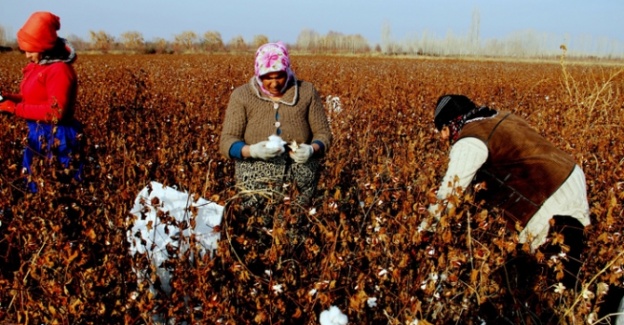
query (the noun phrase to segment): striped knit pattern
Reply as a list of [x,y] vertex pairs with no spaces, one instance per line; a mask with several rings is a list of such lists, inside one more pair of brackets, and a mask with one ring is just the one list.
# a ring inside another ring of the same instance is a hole
[[530,237],[531,240],[531,249],[534,250],[545,242],[550,228],[549,221],[554,215],[561,215],[570,216],[576,219],[585,226],[590,225],[589,208],[586,191],[585,175],[579,166],[576,165],[572,173],[556,192],[547,199],[539,210],[534,215],[520,234],[520,242],[527,242]]

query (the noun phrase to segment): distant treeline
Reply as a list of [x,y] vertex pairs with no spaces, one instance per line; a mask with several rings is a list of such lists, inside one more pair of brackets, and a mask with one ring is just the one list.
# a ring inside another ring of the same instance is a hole
[[[624,58],[624,46],[621,42],[605,39],[587,39],[565,40],[558,42],[556,38],[531,31],[517,33],[504,40],[491,39],[483,40],[479,37],[479,21],[476,15],[469,33],[464,36],[450,33],[441,38],[426,32],[409,40],[394,40],[389,26],[383,26],[380,44],[372,44],[360,34],[348,35],[332,31],[322,35],[310,29],[301,30],[295,43],[288,44],[291,50],[307,53],[342,54],[365,54],[455,57],[493,57],[534,58],[555,57],[561,54],[561,48],[566,47],[568,57],[619,59]],[[200,34],[193,31],[184,31],[175,35],[169,40],[159,37],[146,41],[142,33],[135,31],[127,31],[116,37],[104,31],[89,31],[88,40],[75,35],[65,36],[78,51],[87,51],[105,53],[139,53],[143,54],[206,53],[240,52],[253,51],[260,45],[273,40],[268,35],[255,35],[249,42],[241,36],[235,36],[228,41],[224,41],[219,31],[210,31]],[[7,38],[4,28],[0,25],[0,37],[1,53],[17,47],[16,40]]]

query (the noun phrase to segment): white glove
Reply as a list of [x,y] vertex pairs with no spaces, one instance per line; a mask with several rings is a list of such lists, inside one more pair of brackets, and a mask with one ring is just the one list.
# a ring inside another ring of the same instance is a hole
[[311,145],[305,144],[299,144],[296,150],[291,152],[290,153],[291,158],[297,163],[303,163],[307,162],[309,158],[313,155],[314,151],[313,147]]
[[249,146],[249,150],[250,156],[253,158],[267,160],[275,157],[281,154],[284,150],[284,148],[277,147],[269,143],[269,141],[262,141],[255,144]]

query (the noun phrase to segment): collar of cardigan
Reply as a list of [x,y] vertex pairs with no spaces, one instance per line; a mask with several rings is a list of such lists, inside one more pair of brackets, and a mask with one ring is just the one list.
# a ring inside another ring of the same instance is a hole
[[284,104],[290,106],[294,106],[298,99],[298,94],[299,90],[298,81],[295,77],[293,80],[293,85],[287,89],[285,93],[283,94],[282,98],[276,101],[263,95],[260,90],[255,77],[252,77],[250,81],[251,86],[254,91],[255,95],[259,98],[266,101],[272,102],[276,102]]

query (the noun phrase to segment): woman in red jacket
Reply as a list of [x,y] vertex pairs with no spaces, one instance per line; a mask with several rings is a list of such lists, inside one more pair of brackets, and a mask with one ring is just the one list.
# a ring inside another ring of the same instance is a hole
[[[17,39],[20,49],[25,52],[26,58],[30,61],[24,69],[19,94],[1,94],[0,110],[11,113],[26,120],[29,129],[27,146],[24,151],[23,160],[23,173],[27,176],[32,176],[33,157],[42,157],[52,164],[59,164],[62,169],[72,168],[70,175],[77,180],[82,179],[82,160],[76,156],[81,154],[83,140],[81,123],[74,118],[74,114],[77,92],[77,78],[72,64],[76,58],[75,50],[66,40],[57,36],[57,32],[60,28],[60,18],[49,12],[34,12],[17,34]],[[32,179],[28,181],[29,191],[34,192],[38,191]]]

